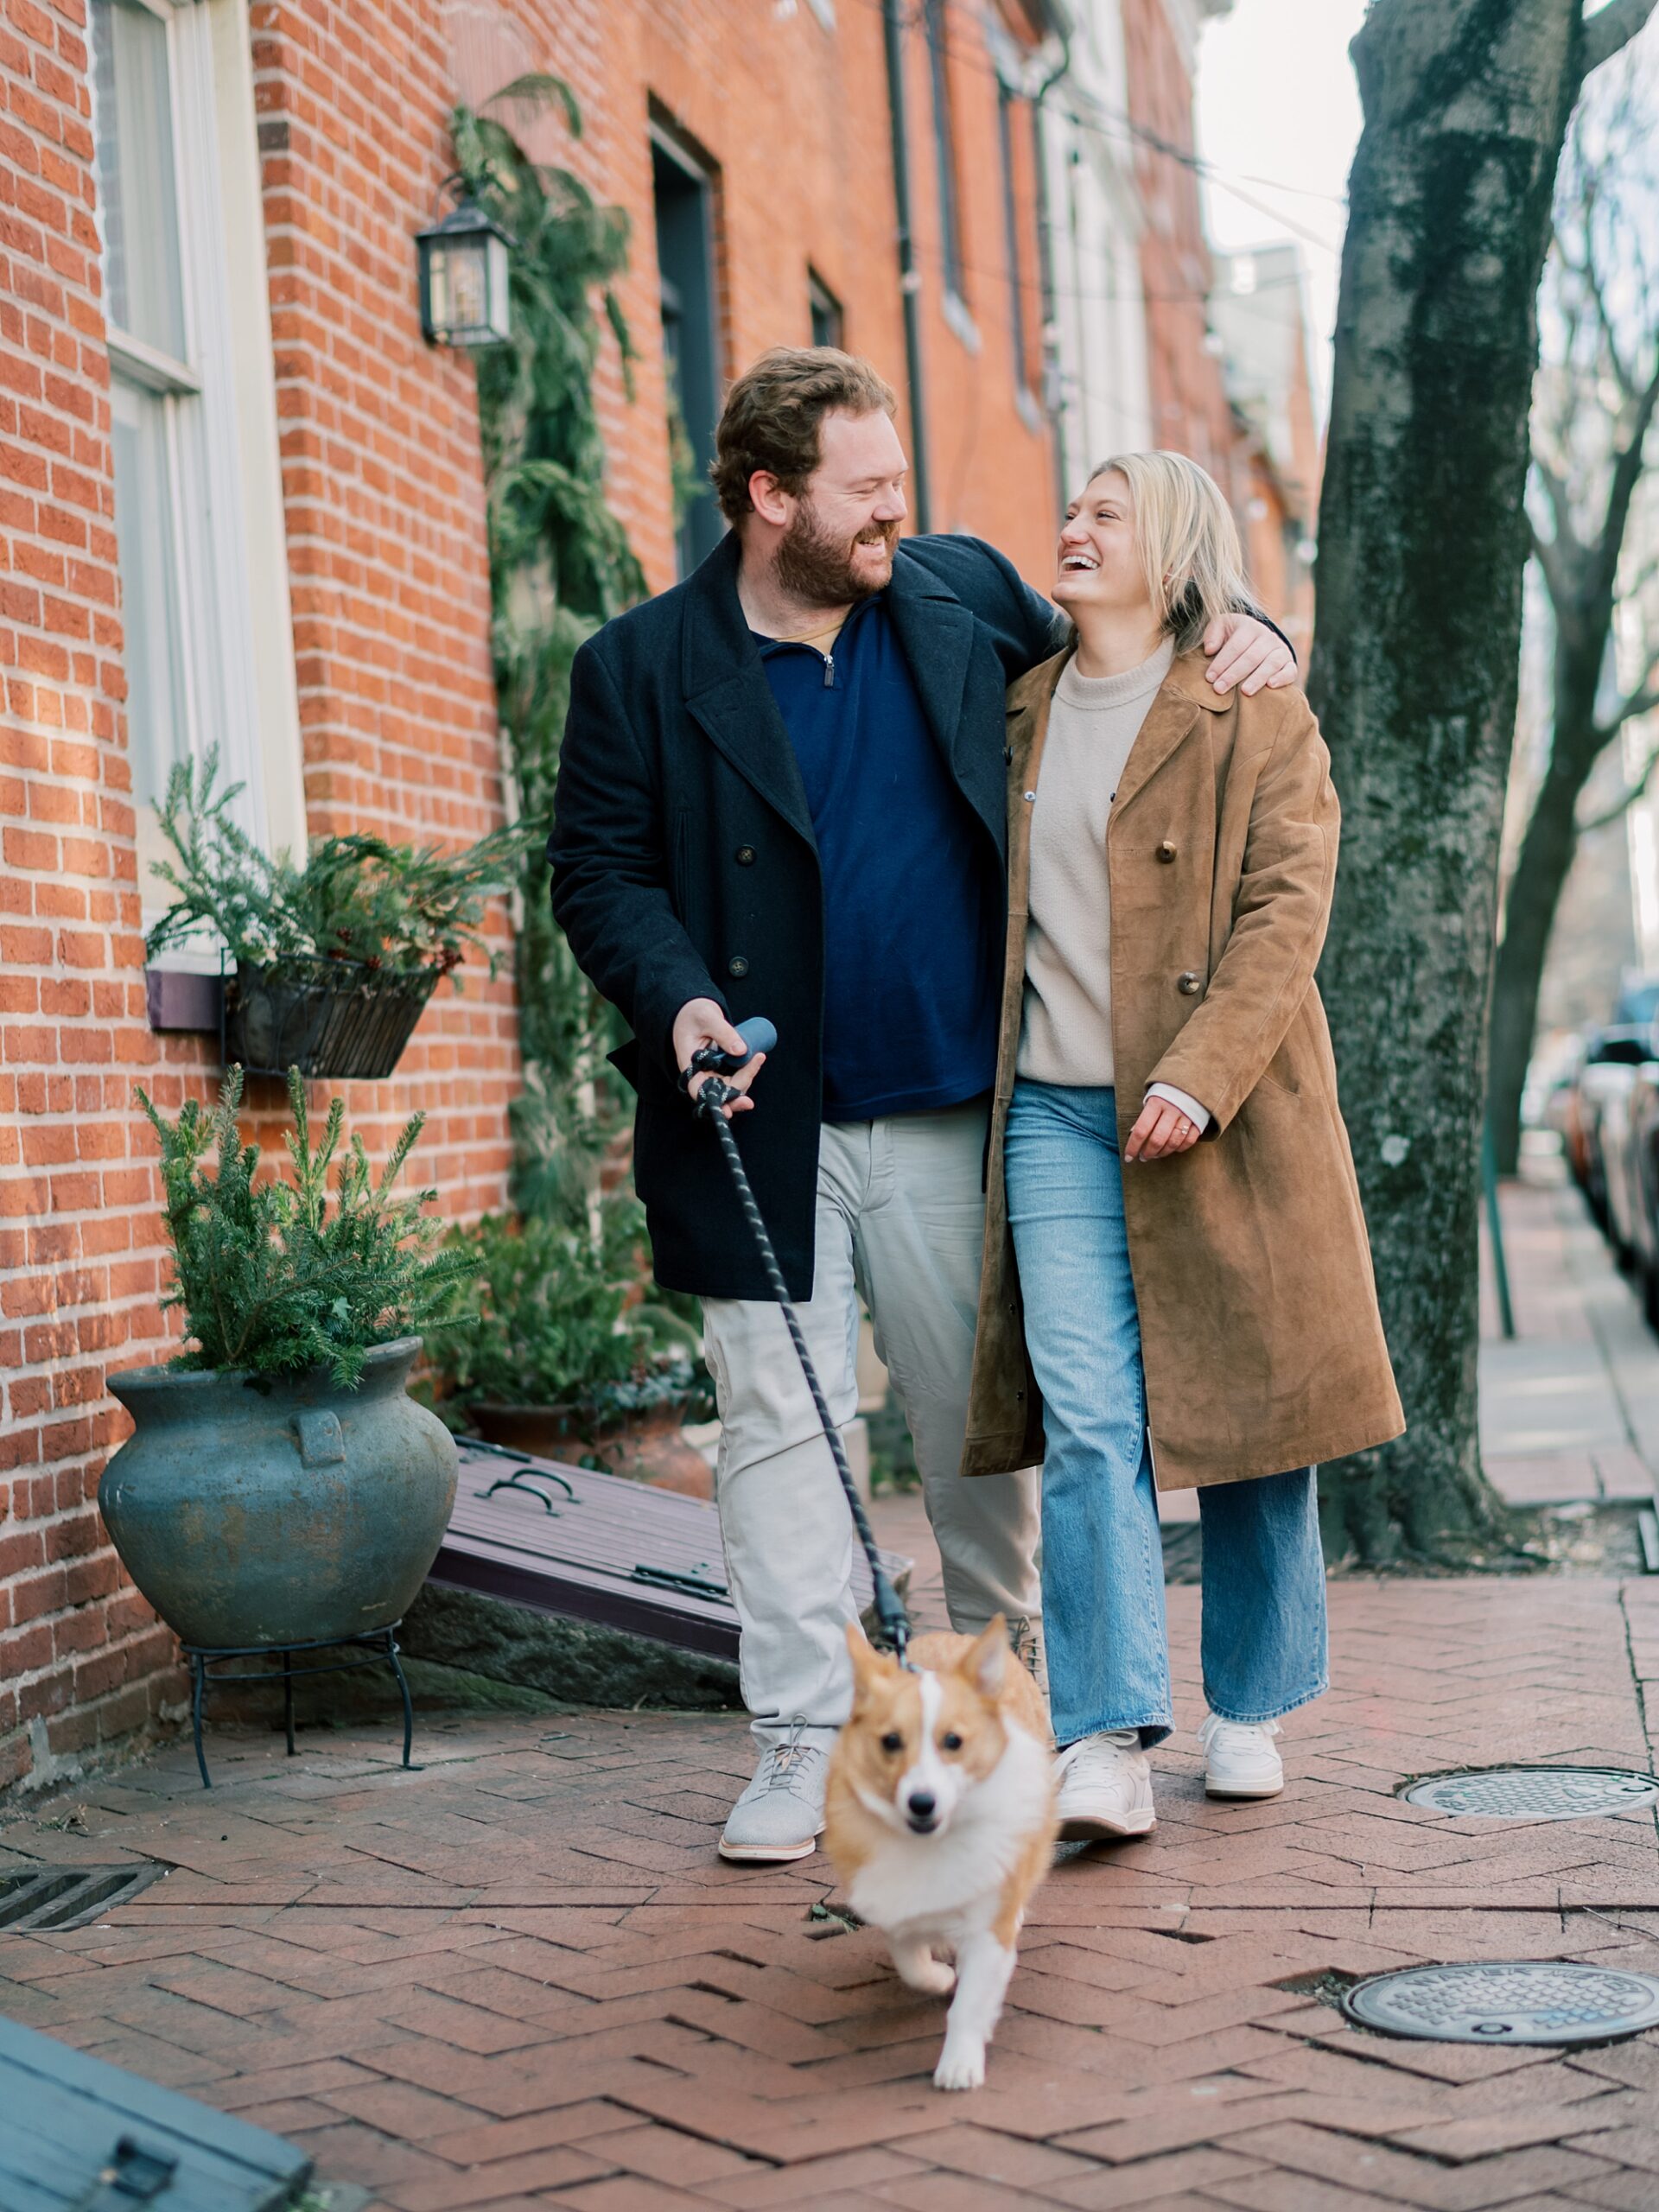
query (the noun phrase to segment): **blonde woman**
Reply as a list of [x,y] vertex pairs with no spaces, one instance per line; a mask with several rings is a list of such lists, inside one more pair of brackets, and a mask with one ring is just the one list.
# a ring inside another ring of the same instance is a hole
[[985,1280],[965,1470],[1002,1463],[1017,1428],[1044,1457],[1042,1570],[1052,1708],[1063,1760],[1062,1833],[1087,1839],[1144,1834],[1155,1821],[1147,1751],[1173,1726],[1156,1487],[1198,1485],[1202,1522],[1205,1781],[1211,1796],[1266,1798],[1283,1787],[1277,1722],[1327,1686],[1325,1590],[1313,1464],[1389,1440],[1404,1426],[1376,1308],[1367,1240],[1314,975],[1332,895],[1339,817],[1324,742],[1300,690],[1217,696],[1198,646],[1211,620],[1247,599],[1235,523],[1212,480],[1182,455],[1141,453],[1103,464],[1067,512],[1052,593],[1075,624],[1075,645],[1016,683],[1009,696],[1010,931],[992,1132]]

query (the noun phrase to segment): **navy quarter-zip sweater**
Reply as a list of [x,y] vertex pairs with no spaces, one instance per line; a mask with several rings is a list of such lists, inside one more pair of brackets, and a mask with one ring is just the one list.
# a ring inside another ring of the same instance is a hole
[[941,1109],[988,1092],[995,1078],[1004,918],[997,856],[950,774],[931,729],[881,593],[854,607],[828,655],[809,644],[754,639],[798,765],[818,851],[824,910],[823,1116],[833,1122]]

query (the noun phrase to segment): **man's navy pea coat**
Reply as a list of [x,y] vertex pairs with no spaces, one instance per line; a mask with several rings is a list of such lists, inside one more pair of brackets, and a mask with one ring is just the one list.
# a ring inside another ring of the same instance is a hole
[[[740,541],[732,532],[684,582],[608,623],[581,648],[575,663],[549,848],[553,911],[582,969],[629,1023],[634,1039],[613,1058],[638,1091],[634,1168],[661,1284],[705,1296],[764,1299],[768,1288],[713,1133],[696,1121],[678,1086],[671,1032],[678,1010],[693,998],[715,999],[734,1021],[763,1014],[775,1023],[780,1042],[756,1083],[754,1109],[733,1126],[792,1297],[810,1295],[822,1086],[821,1042],[825,925],[815,836],[794,753],[737,597]],[[1001,868],[1006,868],[1005,690],[1056,650],[1061,618],[996,550],[970,537],[928,536],[900,541],[886,600],[931,734]]]

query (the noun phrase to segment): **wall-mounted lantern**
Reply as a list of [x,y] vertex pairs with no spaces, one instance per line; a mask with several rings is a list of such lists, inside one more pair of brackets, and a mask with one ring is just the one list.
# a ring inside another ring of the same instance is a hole
[[509,337],[509,236],[471,199],[464,199],[445,218],[416,235],[422,327],[428,341],[453,347],[476,347],[501,342]]

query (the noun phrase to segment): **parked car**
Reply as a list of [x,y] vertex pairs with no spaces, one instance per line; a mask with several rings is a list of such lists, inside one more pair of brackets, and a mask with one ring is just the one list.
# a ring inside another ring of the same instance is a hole
[[1646,1087],[1643,1077],[1659,1076],[1649,1051],[1635,1066],[1620,1067],[1618,1081],[1607,1084],[1601,1101],[1598,1137],[1598,1149],[1604,1200],[1603,1230],[1620,1271],[1633,1271],[1637,1259],[1638,1217],[1644,1211],[1643,1185],[1636,1158],[1635,1103]]
[[1611,1019],[1614,1027],[1646,1027],[1659,1022],[1659,976],[1629,973],[1621,983]]
[[1631,1213],[1630,1266],[1639,1289],[1647,1319],[1659,1331],[1659,1059],[1649,1058],[1637,1068],[1622,1112],[1629,1130],[1627,1143]]
[[1521,1123],[1524,1139],[1528,1133],[1543,1134],[1564,1143],[1573,1086],[1583,1058],[1585,1032],[1556,1030],[1539,1039],[1529,1065],[1521,1103]]
[[[1608,1107],[1629,1090],[1637,1069],[1654,1054],[1654,1030],[1647,1026],[1620,1025],[1592,1032],[1586,1039],[1565,1116],[1565,1136],[1569,1167],[1599,1224],[1607,1229],[1609,1180],[1604,1159],[1603,1128]],[[1628,1125],[1621,1120],[1618,1139],[1622,1143],[1628,1139]]]

